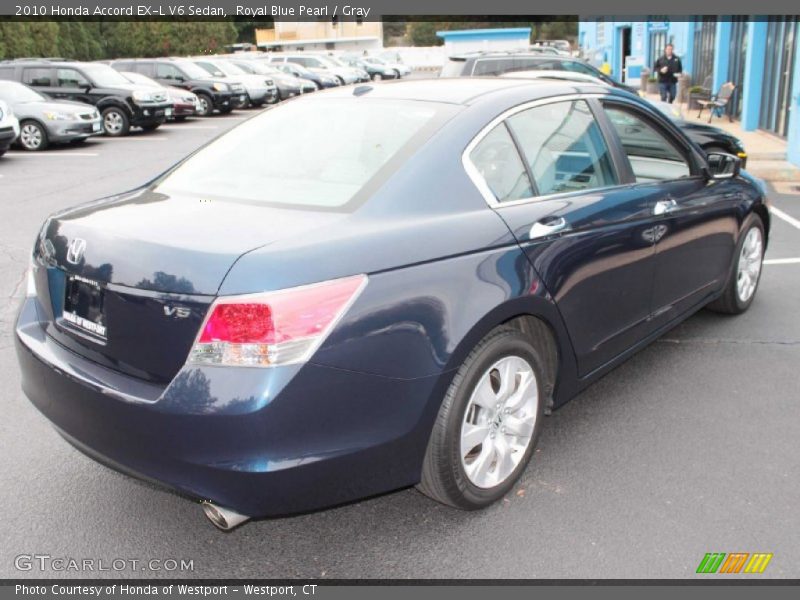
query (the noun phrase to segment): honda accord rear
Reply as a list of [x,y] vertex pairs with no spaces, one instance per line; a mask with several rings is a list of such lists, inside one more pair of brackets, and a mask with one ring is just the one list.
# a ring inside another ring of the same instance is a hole
[[[332,89],[281,105],[244,122],[142,188],[54,214],[44,223],[33,248],[26,296],[16,326],[16,343],[25,394],[71,444],[101,462],[205,502],[207,516],[224,530],[250,518],[308,511],[417,484],[430,497],[465,510],[484,507],[509,491],[532,455],[543,416],[687,315],[710,302],[725,312],[746,311],[755,293],[768,226],[761,188],[739,171],[736,157],[715,154],[713,164],[677,129],[635,96],[605,87],[492,79],[393,83]],[[651,143],[621,144],[604,106],[657,124],[677,150]],[[677,177],[670,206],[656,200],[664,177]],[[523,153],[550,144],[531,168],[523,166]],[[637,189],[631,165],[647,169],[648,184]],[[670,271],[673,260],[702,266],[682,275]],[[682,195],[692,210],[679,223]]]

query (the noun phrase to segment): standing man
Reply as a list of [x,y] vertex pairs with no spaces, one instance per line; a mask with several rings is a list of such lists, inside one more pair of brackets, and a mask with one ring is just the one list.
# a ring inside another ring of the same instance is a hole
[[676,96],[677,80],[676,75],[682,72],[682,66],[680,58],[673,53],[673,44],[667,44],[664,50],[664,54],[655,62],[655,70],[658,74],[659,88],[661,100],[672,104]]

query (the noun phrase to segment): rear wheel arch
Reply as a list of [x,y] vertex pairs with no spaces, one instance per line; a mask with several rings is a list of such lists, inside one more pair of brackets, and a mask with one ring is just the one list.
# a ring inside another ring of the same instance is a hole
[[546,412],[550,412],[554,406],[557,395],[562,399],[562,395],[558,393],[557,387],[576,378],[570,376],[571,370],[575,371],[574,362],[569,359],[573,354],[569,340],[556,312],[554,305],[541,298],[521,297],[507,302],[493,310],[473,326],[470,330],[459,342],[450,356],[446,370],[457,370],[477,345],[494,330],[505,328],[521,331],[546,356],[544,360],[547,372],[546,391],[547,395]]

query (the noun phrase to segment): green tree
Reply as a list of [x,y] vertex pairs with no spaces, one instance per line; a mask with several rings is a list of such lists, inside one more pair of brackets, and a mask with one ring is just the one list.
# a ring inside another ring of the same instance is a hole
[[412,46],[438,46],[443,44],[443,40],[436,35],[436,32],[442,29],[443,23],[422,21],[416,21],[409,24],[407,31],[407,35]]

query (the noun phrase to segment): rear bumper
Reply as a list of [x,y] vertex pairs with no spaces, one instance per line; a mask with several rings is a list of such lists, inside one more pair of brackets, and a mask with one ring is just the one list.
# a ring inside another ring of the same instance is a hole
[[440,376],[409,380],[398,380],[309,364],[269,369],[186,368],[168,386],[161,388],[101,367],[67,350],[46,335],[39,322],[36,299],[26,299],[20,311],[15,337],[24,393],[69,441],[97,460],[125,472],[160,483],[194,498],[210,500],[249,516],[273,516],[318,509],[417,483],[436,406],[428,399],[442,395]]

